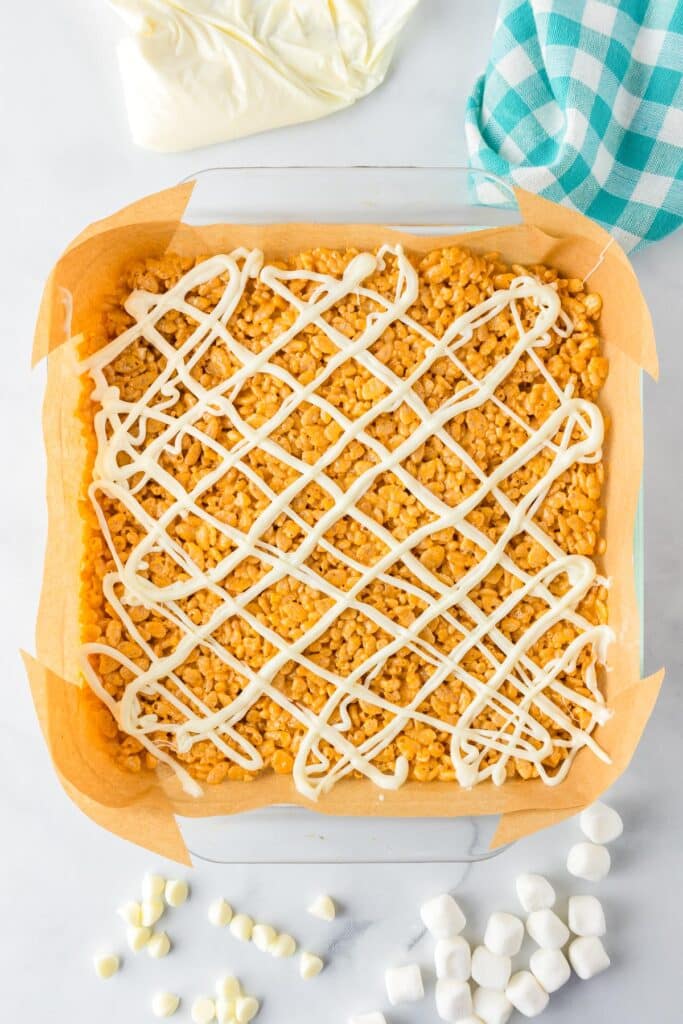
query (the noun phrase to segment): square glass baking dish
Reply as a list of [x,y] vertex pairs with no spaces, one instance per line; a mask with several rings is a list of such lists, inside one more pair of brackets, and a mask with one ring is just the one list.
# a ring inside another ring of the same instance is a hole
[[[184,218],[190,224],[230,223],[263,224],[300,222],[381,224],[417,234],[449,234],[521,222],[510,187],[492,175],[463,168],[439,167],[355,167],[288,167],[206,168],[187,178],[197,182]],[[185,841],[194,857],[218,863],[467,863],[496,855],[488,850],[498,817],[406,818],[332,816],[294,805],[279,805],[228,816],[178,819]],[[642,623],[642,500],[633,534],[635,568]]]

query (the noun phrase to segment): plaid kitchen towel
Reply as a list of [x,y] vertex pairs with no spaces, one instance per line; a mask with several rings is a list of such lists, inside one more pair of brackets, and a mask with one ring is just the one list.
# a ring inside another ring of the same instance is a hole
[[[606,227],[627,251],[664,237],[680,225],[683,218],[683,2],[679,0],[502,0],[488,69],[476,85],[467,105],[466,138],[472,167],[484,169],[557,202],[573,206]],[[477,188],[479,201],[491,200],[491,185]]]

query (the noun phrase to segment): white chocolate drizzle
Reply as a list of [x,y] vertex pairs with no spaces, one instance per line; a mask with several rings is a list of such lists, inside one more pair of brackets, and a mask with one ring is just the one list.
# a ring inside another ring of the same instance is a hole
[[[541,528],[534,518],[555,480],[574,465],[600,461],[604,422],[597,406],[558,386],[538,354],[554,335],[567,338],[574,329],[553,286],[523,274],[454,321],[438,339],[408,312],[418,297],[418,275],[400,246],[384,246],[377,255],[362,252],[350,261],[341,277],[265,265],[261,251],[240,249],[199,262],[163,295],[133,291],[125,307],[136,323],[81,364],[94,382],[96,456],[89,496],[116,567],[102,581],[105,597],[150,663],[146,670],[105,642],[83,644],[81,664],[86,679],[124,730],[177,774],[185,790],[198,796],[202,789],[172,753],[189,751],[196,742],[210,740],[227,759],[252,772],[264,766],[258,749],[235,727],[265,694],[304,726],[292,773],[297,790],[313,801],[354,770],[384,789],[397,789],[407,778],[408,762],[401,755],[390,774],[373,762],[413,719],[450,736],[450,754],[458,782],[467,788],[487,778],[501,785],[511,758],[529,762],[548,786],[563,781],[577,752],[586,746],[604,760],[609,760],[590,733],[610,716],[596,678],[596,665],[604,664],[612,630],[591,623],[576,611],[587,592],[601,581],[590,558],[565,553]],[[488,477],[446,428],[452,419],[492,400],[527,437]],[[390,640],[343,678],[310,660],[305,651],[348,608],[361,612],[388,634]],[[313,588],[332,602],[312,627],[292,643],[247,610],[249,602],[286,575]],[[230,321],[250,278],[257,278],[294,308],[296,321],[256,354],[231,336]],[[445,504],[401,465],[429,436],[436,436],[478,480],[477,490],[454,507]],[[356,506],[377,476],[390,470],[433,516],[402,541]],[[304,399],[334,418],[342,434],[312,466],[284,450],[270,436]],[[246,533],[211,516],[197,500],[232,467],[254,482],[270,501]],[[502,402],[496,390],[522,357],[530,357],[557,398],[557,407],[536,430]],[[199,645],[244,677],[245,687],[227,706],[212,711],[179,676],[178,670]],[[368,411],[352,421],[317,393],[322,382],[351,357],[388,388]],[[457,531],[483,551],[483,558],[452,585],[445,584],[411,552],[421,540],[445,528]],[[106,379],[105,368],[140,337],[164,358],[165,366],[138,401],[126,401]],[[510,351],[478,380],[457,357],[477,329],[508,308],[518,337]],[[337,350],[306,386],[271,359],[309,323],[327,335]],[[369,688],[388,659],[403,648],[418,655],[432,673],[408,705],[398,706]],[[166,529],[174,519],[191,514],[225,534],[234,546],[218,565],[201,570]],[[291,391],[273,416],[256,430],[241,418],[233,402],[241,387],[256,373],[269,373]],[[370,352],[371,345],[397,320],[427,343],[419,365],[402,380]],[[304,667],[335,688],[319,715],[285,696],[272,682],[289,661]],[[276,652],[257,672],[238,659],[214,636],[221,623],[240,615]],[[334,547],[324,536],[345,515],[353,518],[382,542],[388,552],[370,568]],[[163,453],[181,454],[183,439],[198,440],[218,456],[218,464],[188,492],[159,462]],[[448,357],[468,383],[432,413],[412,387],[437,359]],[[425,606],[409,627],[400,625],[359,597],[374,579],[417,596]],[[404,403],[419,417],[419,427],[391,452],[365,430],[377,416]],[[142,538],[122,562],[98,499],[101,493],[119,501],[138,522]],[[178,628],[181,639],[172,653],[159,658],[137,628],[129,610],[141,604]],[[474,696],[456,723],[443,722],[422,705],[447,677],[460,679]],[[375,303],[361,335],[351,340],[328,323],[322,314],[353,293]],[[344,491],[325,472],[353,438],[365,445],[378,459]],[[357,746],[347,739],[350,703],[360,700],[383,708],[391,717],[378,732]],[[468,595],[499,564],[520,583],[488,616]],[[239,368],[209,391],[190,372],[214,343],[224,345]],[[243,459],[256,446],[297,472],[295,481],[275,494]],[[503,480],[541,452],[549,459],[546,474],[515,504],[499,486]],[[359,576],[348,590],[339,589],[304,563],[318,544]],[[553,626],[562,620],[572,625],[576,638],[542,669],[527,652]],[[333,506],[311,527],[291,508],[294,497],[313,480],[333,498]],[[505,552],[511,539],[524,532],[544,548],[550,560],[537,574],[526,573]],[[515,643],[505,636],[499,625],[528,595],[542,599],[546,608]],[[493,496],[508,517],[500,538],[494,542],[466,519],[486,496]],[[306,533],[300,547],[285,553],[262,540],[265,532],[284,511]],[[233,597],[220,584],[241,560],[255,556],[267,570],[248,590]],[[106,654],[132,676],[119,701],[108,693],[93,666],[92,656]],[[188,315],[198,326],[177,349],[158,331],[158,321],[172,309]],[[447,655],[430,645],[419,634],[440,615],[464,635]],[[162,588],[143,576],[150,552],[163,552],[179,566],[179,580]],[[219,597],[219,605],[203,625],[192,623],[178,602],[203,589]],[[200,429],[204,416],[226,416],[243,438],[228,450]],[[142,485],[159,482],[172,496],[172,505],[155,520],[136,499]],[[226,283],[216,307],[206,314],[187,301],[189,292],[221,275]],[[389,255],[397,262],[397,286],[392,300],[364,284]],[[163,722],[143,708],[138,696],[161,696],[179,711],[180,723]],[[562,682],[586,649],[589,655],[584,682],[591,696],[580,695]],[[474,677],[463,667],[462,657],[473,648],[485,657],[492,671],[487,682]],[[587,711],[588,723],[582,729],[551,698],[563,698]],[[502,724],[496,729],[475,728],[475,719],[487,709],[496,712]],[[538,308],[534,324],[526,330],[518,306],[526,298]],[[566,758],[550,772],[543,763],[557,746],[566,748]],[[301,299],[289,286],[296,281],[316,285],[309,299]],[[401,560],[418,584],[387,574]],[[196,402],[176,416],[180,385]],[[561,575],[570,583],[562,597],[551,594],[550,584]],[[534,708],[555,723],[554,736],[531,714]],[[459,608],[475,624],[468,630],[452,615]],[[334,762],[320,750],[323,739],[339,754]],[[147,435],[150,421],[163,424],[161,433]],[[510,682],[519,694],[513,701],[502,690]],[[159,731],[171,737],[170,743],[154,740]]]

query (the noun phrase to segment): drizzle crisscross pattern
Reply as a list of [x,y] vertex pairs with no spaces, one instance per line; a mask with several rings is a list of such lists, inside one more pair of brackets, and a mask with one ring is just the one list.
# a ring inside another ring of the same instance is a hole
[[[265,694],[303,727],[292,772],[299,791],[314,799],[350,772],[360,772],[382,787],[400,786],[409,771],[401,756],[390,773],[383,769],[381,755],[411,720],[448,735],[456,778],[467,787],[485,778],[504,782],[510,760],[527,761],[549,785],[563,779],[576,752],[586,745],[604,757],[590,733],[607,714],[594,671],[603,658],[610,630],[581,616],[579,606],[598,579],[592,559],[567,552],[539,525],[536,515],[555,481],[576,465],[600,461],[603,431],[599,408],[553,380],[541,357],[552,336],[568,337],[573,330],[554,287],[523,273],[457,318],[439,337],[410,314],[418,292],[418,273],[400,247],[385,247],[376,255],[362,253],[349,260],[341,276],[264,265],[262,252],[242,249],[201,261],[163,294],[135,290],[125,305],[134,324],[83,362],[93,381],[97,451],[89,495],[115,568],[101,580],[105,598],[147,659],[145,668],[115,645],[100,641],[83,645],[83,671],[122,729],[177,772],[186,788],[197,793],[198,785],[180,762],[195,744],[209,740],[227,760],[253,772],[264,766],[258,747],[238,726]],[[487,474],[448,428],[456,418],[492,402],[521,432],[521,443]],[[255,352],[236,339],[230,325],[249,281],[257,278],[292,309],[291,324]],[[343,676],[310,653],[349,609],[368,620],[382,640]],[[412,454],[433,438],[459,462],[473,483],[468,494],[452,505],[406,468]],[[278,623],[253,613],[253,603],[284,579],[292,579],[316,595],[317,613],[297,635],[278,632]],[[502,400],[498,389],[522,358],[530,358],[556,399],[543,421],[532,425]],[[179,674],[188,656],[199,648],[209,651],[244,681],[237,695],[220,708],[211,708]],[[313,406],[336,426],[336,438],[310,463],[285,448],[276,438],[287,418]],[[138,337],[153,349],[161,367],[139,398],[128,398],[108,382],[106,369]],[[470,541],[478,557],[456,582],[448,582],[417,552],[421,542],[449,530]],[[515,326],[513,343],[479,378],[458,355],[471,339],[505,309]],[[251,482],[263,499],[250,521],[235,527],[215,515],[206,497],[232,472]],[[309,380],[298,379],[276,356],[311,323],[330,340],[330,355]],[[413,529],[395,532],[364,500],[389,479],[415,498],[422,515]],[[394,702],[374,685],[394,656],[407,650],[425,667],[419,686],[409,702]],[[423,342],[423,354],[402,378],[376,356],[372,346],[399,322]],[[353,415],[325,397],[327,383],[351,359],[367,373],[372,400]],[[223,556],[210,566],[198,564],[170,527],[191,515],[225,537]],[[277,381],[283,399],[259,424],[239,414],[239,395],[260,374]],[[290,696],[277,682],[292,663],[328,684],[328,698],[316,712]],[[188,440],[212,453],[213,465],[189,489],[169,470],[164,457],[180,454]],[[456,367],[462,386],[431,409],[417,385],[437,360],[446,358]],[[143,606],[170,623],[180,638],[172,651],[160,658],[135,623],[134,609]],[[350,519],[376,541],[381,554],[369,564],[332,543],[329,531]],[[413,597],[420,609],[410,624],[402,624],[366,596],[376,581]],[[118,501],[140,528],[138,541],[122,559],[102,504],[103,495]],[[227,642],[225,627],[235,620],[245,623],[271,653],[255,668]],[[425,703],[444,681],[456,678],[470,697],[455,719],[443,720]],[[496,566],[515,578],[514,590],[494,608],[485,612],[472,595]],[[330,313],[349,294],[363,298],[371,310],[356,337],[337,329]],[[349,707],[359,701],[384,713],[383,725],[358,744],[349,740]],[[360,442],[372,460],[343,488],[329,469],[351,442]],[[416,424],[410,435],[387,446],[372,426],[401,407],[410,410]],[[571,625],[571,640],[541,667],[530,653],[534,644],[559,622]],[[512,473],[540,455],[546,471],[528,491],[513,501],[503,486]],[[509,543],[524,532],[542,549],[546,558],[536,573],[521,569],[509,552]],[[521,637],[511,642],[500,625],[526,599],[537,600],[540,612]],[[230,355],[219,384],[206,388],[194,371],[214,345]],[[262,453],[288,467],[290,483],[277,491],[254,469],[253,454]],[[95,662],[103,655],[122,666],[130,680],[117,698],[102,684]],[[499,536],[493,538],[472,521],[472,513],[486,501],[496,502],[504,516]],[[159,326],[170,310],[188,316],[195,327],[180,345],[171,344]],[[270,528],[285,515],[303,535],[297,547],[285,551],[267,539]],[[217,278],[223,282],[219,301],[206,312],[187,302],[190,291]],[[225,582],[247,557],[257,561],[262,570],[251,586],[235,594]],[[297,507],[297,500],[313,484],[330,500],[312,523]],[[160,552],[175,566],[173,582],[159,587],[146,572],[149,557]],[[345,584],[317,572],[309,556],[321,549],[348,571]],[[397,266],[395,295],[389,297],[372,288],[372,275],[388,259]],[[204,429],[207,416],[222,416],[236,428],[230,447]],[[155,514],[140,497],[151,480],[168,492],[169,501]],[[198,623],[188,612],[187,601],[199,593],[212,595],[211,613]],[[453,628],[454,644],[448,651],[428,638],[436,619]],[[485,680],[467,671],[466,654],[480,653],[489,667]],[[176,710],[175,721],[161,722],[150,708],[158,695]],[[582,693],[568,687],[565,676],[586,659]],[[568,752],[555,771],[543,764],[558,745]],[[585,712],[581,725],[565,711],[567,700]],[[527,326],[520,307],[531,300],[537,312]],[[495,728],[478,724],[483,711],[494,716]],[[176,408],[179,394],[191,396],[181,412]]]

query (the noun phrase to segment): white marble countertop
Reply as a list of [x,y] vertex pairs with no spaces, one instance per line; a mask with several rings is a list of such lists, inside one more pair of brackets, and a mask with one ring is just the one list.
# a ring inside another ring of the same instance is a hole
[[[198,867],[192,874],[194,900],[169,920],[177,951],[162,963],[128,956],[125,971],[104,989],[90,970],[89,958],[96,946],[123,937],[112,909],[131,893],[155,859],[99,830],[68,801],[52,772],[32,711],[17,648],[30,648],[43,546],[43,466],[39,418],[42,372],[28,373],[30,339],[42,281],[61,248],[85,223],[208,164],[463,164],[462,109],[471,83],[484,65],[496,7],[492,0],[470,5],[452,0],[426,0],[409,26],[387,83],[355,108],[328,119],[201,152],[163,157],[136,150],[129,142],[116,74],[113,44],[120,26],[106,6],[86,0],[54,0],[48,5],[16,4],[0,41],[0,87],[5,103],[2,145],[4,216],[10,228],[0,256],[5,370],[0,380],[0,415],[3,425],[0,479],[12,481],[5,498],[0,537],[5,576],[0,654],[5,699],[0,724],[0,808],[2,812],[0,971],[3,981],[0,1020],[64,1024],[96,1018],[101,1024],[149,1022],[149,998],[164,985],[188,997],[209,989],[218,971],[231,967],[264,1002],[262,1024],[343,1024],[350,1012],[385,1007],[383,967],[413,957],[429,968],[432,954],[416,913],[420,900],[444,888],[458,892],[476,934],[489,910],[515,907],[513,879],[522,868],[546,872],[564,888],[563,856],[578,829],[571,821],[521,843],[498,858],[472,867],[410,866]],[[614,850],[614,871],[600,888],[608,915],[612,970],[590,983],[573,982],[554,999],[544,1018],[553,1024],[632,1024],[647,1019],[663,1024],[679,1022],[682,802],[680,793],[681,655],[677,626],[683,611],[680,510],[683,493],[678,411],[683,385],[680,272],[682,233],[634,259],[659,332],[662,382],[645,384],[647,440],[646,501],[646,669],[668,664],[669,681],[633,763],[613,795],[626,821],[626,835]],[[293,962],[275,961],[209,928],[205,920],[206,903],[220,892],[238,906],[292,930],[311,948],[330,956],[324,975],[302,988]],[[322,890],[336,896],[344,912],[332,925],[317,923],[304,912],[307,901]],[[389,1014],[392,1024],[420,1024],[437,1018],[431,998]]]

